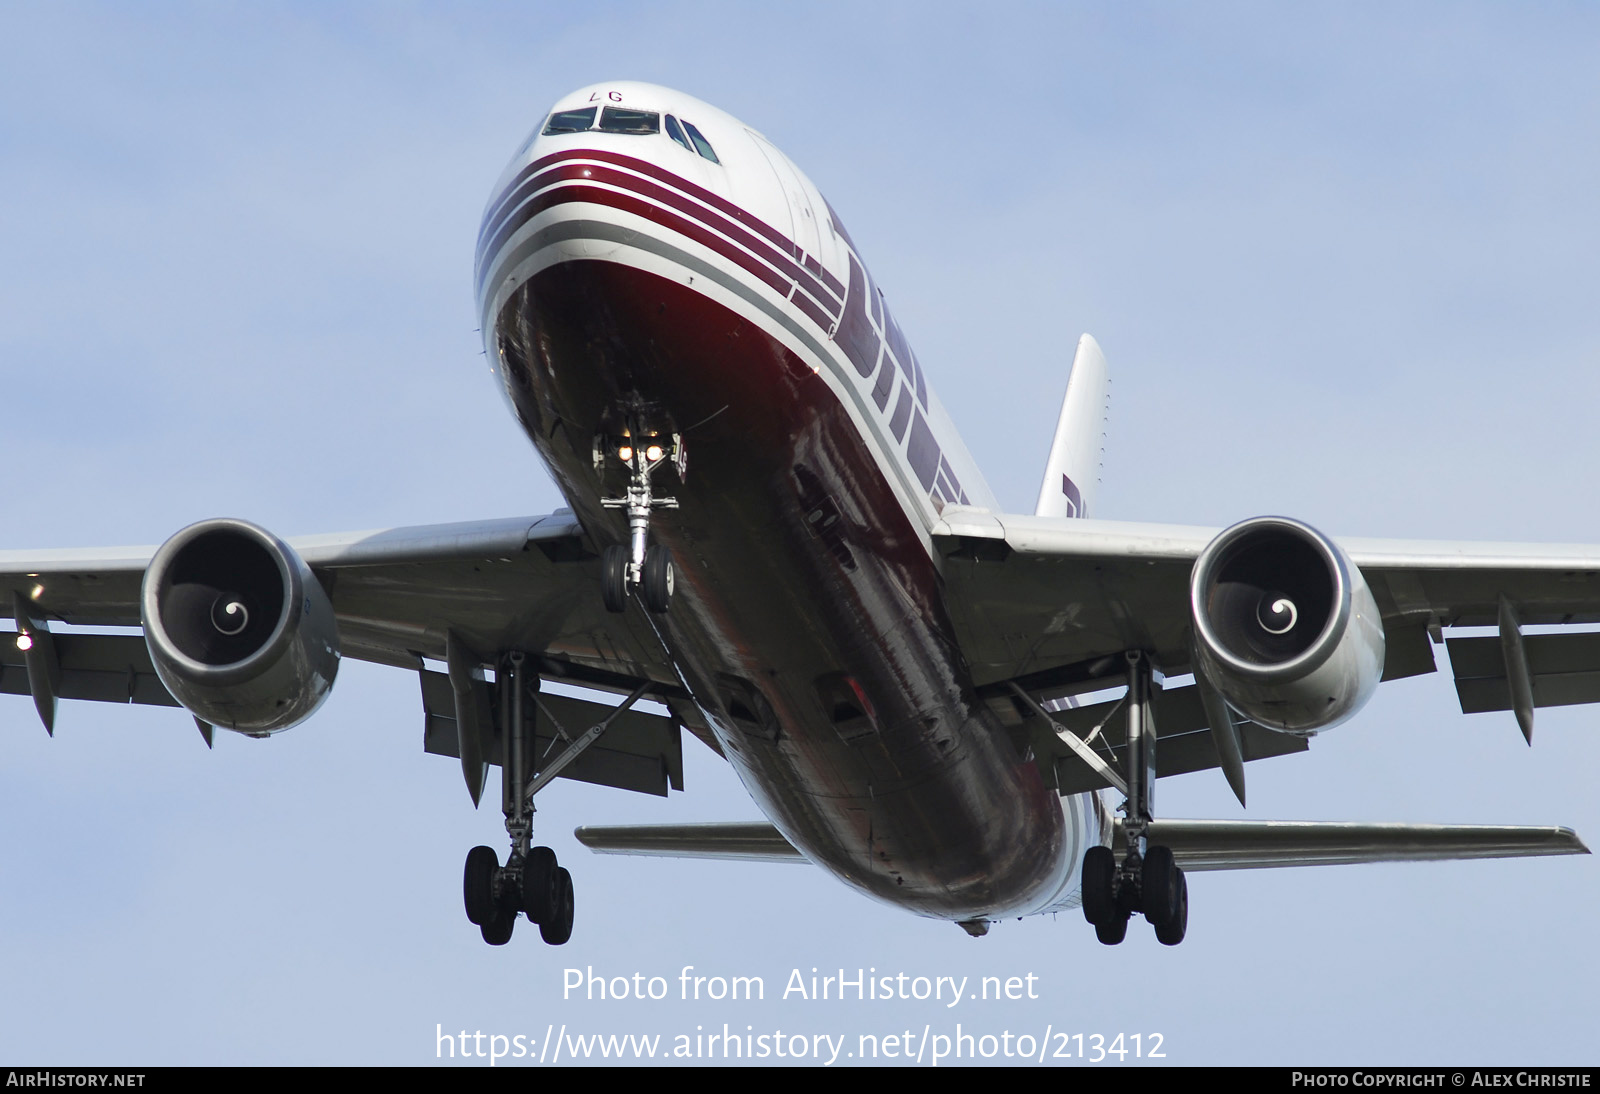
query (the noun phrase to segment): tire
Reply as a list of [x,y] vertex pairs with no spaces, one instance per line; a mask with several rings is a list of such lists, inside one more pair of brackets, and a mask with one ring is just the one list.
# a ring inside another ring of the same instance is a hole
[[649,610],[657,614],[667,613],[674,589],[675,577],[670,551],[661,545],[652,545],[647,553],[643,570],[642,584],[645,601]]
[[624,613],[627,605],[627,572],[629,561],[629,551],[625,546],[614,545],[604,548],[601,564],[601,579],[603,598],[607,611],[614,613]]
[[1186,934],[1188,905],[1186,877],[1179,868],[1177,890],[1177,911],[1173,920],[1164,926],[1157,926],[1155,932],[1158,941],[1164,945],[1175,946],[1182,942]]
[[1083,912],[1087,921],[1093,926],[1108,923],[1118,915],[1115,896],[1116,863],[1114,854],[1109,847],[1098,846],[1088,849],[1083,861],[1081,883]]
[[557,868],[555,872],[555,913],[549,922],[540,922],[540,934],[544,942],[551,945],[563,945],[570,939],[573,927],[575,908],[574,890],[570,873],[564,868]]
[[516,920],[516,913],[515,909],[496,908],[494,917],[480,926],[483,941],[490,945],[502,946],[508,943],[512,936]]
[[555,880],[558,867],[556,854],[550,847],[539,846],[531,849],[522,866],[521,892],[522,898],[522,909],[534,923],[542,923],[554,916],[558,910],[556,905]]
[[496,909],[493,893],[493,876],[499,865],[497,854],[491,847],[479,846],[470,850],[465,863],[463,882],[463,896],[467,918],[475,925],[483,925],[493,919]]
[[1127,934],[1128,918],[1117,914],[1110,922],[1095,925],[1096,937],[1104,945],[1117,945],[1123,941]]
[[1169,848],[1162,846],[1148,847],[1142,866],[1141,895],[1145,917],[1154,926],[1159,929],[1173,922],[1177,916],[1181,875]]

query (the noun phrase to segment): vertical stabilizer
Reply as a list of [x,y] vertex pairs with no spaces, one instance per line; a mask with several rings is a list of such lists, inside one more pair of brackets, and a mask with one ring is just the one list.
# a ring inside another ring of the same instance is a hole
[[1077,346],[1035,511],[1038,516],[1081,517],[1090,515],[1099,483],[1109,391],[1106,363],[1098,343],[1089,335],[1083,334]]

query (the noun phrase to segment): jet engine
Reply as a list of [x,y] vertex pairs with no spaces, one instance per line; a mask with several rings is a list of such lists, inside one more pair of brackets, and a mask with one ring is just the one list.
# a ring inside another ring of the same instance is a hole
[[1240,523],[1220,533],[1197,558],[1191,576],[1191,602],[1198,669],[1239,713],[1268,728],[1306,737],[1349,718],[1367,702],[1381,678],[1385,655],[1384,631],[1376,603],[1359,570],[1337,544],[1308,525],[1286,518],[1262,517]]
[[183,528],[158,549],[146,572],[140,597],[147,646],[160,679],[177,700],[199,719],[253,736],[263,736],[297,724],[315,711],[331,691],[339,661],[337,625],[329,598],[304,561],[287,544],[256,525],[236,519],[212,519]]

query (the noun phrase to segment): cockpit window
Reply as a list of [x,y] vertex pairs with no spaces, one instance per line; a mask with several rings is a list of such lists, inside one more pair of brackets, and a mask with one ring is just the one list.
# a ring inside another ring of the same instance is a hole
[[589,108],[552,113],[541,135],[548,135],[574,133],[589,130],[593,124],[597,108]]
[[598,128],[601,132],[640,135],[657,134],[660,130],[660,117],[659,113],[611,107],[606,107],[602,112]]
[[685,120],[683,124],[686,131],[701,156],[715,163],[721,163],[709,143],[695,126]]
[[683,131],[676,118],[668,114],[665,119],[666,130],[671,139],[692,153],[695,151]]

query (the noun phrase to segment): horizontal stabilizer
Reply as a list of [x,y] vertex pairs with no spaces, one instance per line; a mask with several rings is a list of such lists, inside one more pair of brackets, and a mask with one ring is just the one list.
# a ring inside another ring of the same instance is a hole
[[[1201,871],[1376,862],[1442,860],[1583,854],[1590,851],[1570,828],[1559,827],[1291,821],[1158,820],[1149,824],[1147,843],[1170,847],[1179,866],[1188,871]],[[1120,849],[1126,844],[1123,826],[1119,819],[1113,843]]]
[[[1293,821],[1156,820],[1147,831],[1150,844],[1169,846],[1182,869],[1200,871],[1398,861],[1416,861],[1588,854],[1589,850],[1571,829],[1561,827]],[[763,821],[664,825],[584,826],[574,830],[578,841],[597,853],[669,857],[799,863],[808,861],[772,825]],[[1120,851],[1126,844],[1120,820],[1113,840]]]
[[706,823],[654,825],[586,826],[575,829],[575,838],[593,852],[611,854],[793,863],[809,862],[772,824],[764,822],[717,822]]

